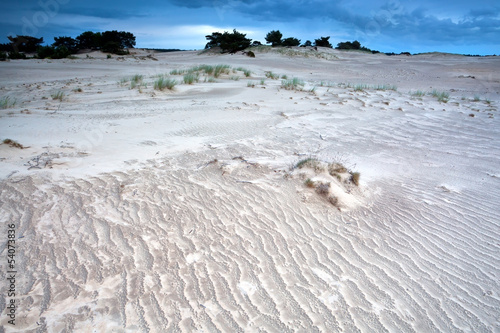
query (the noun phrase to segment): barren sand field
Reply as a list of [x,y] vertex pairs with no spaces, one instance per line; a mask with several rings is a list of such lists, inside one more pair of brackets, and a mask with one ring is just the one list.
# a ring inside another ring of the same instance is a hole
[[[254,59],[241,54],[221,55],[193,52],[153,53],[137,50],[135,55],[108,59],[102,54],[79,55],[80,59],[11,61],[0,63],[0,97],[5,108],[0,109],[0,140],[11,139],[0,145],[0,218],[3,236],[0,240],[0,332],[500,332],[500,57],[467,57],[435,53],[413,56],[390,56],[328,50],[314,51],[299,49],[281,52],[257,52]],[[194,84],[181,83],[184,76],[169,73],[204,65],[230,65],[229,71],[214,79],[201,69]],[[178,81],[173,90],[153,89],[159,75]],[[10,295],[8,258],[15,258],[15,296]],[[15,300],[15,326],[10,323],[8,304]],[[300,78],[295,89],[286,90],[282,81]],[[15,234],[15,252],[9,252],[8,237]],[[352,178],[355,171],[360,173],[359,183]]]

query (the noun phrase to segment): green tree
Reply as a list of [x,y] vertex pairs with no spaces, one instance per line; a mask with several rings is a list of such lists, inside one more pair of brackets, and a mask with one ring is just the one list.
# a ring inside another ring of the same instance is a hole
[[11,42],[12,47],[15,52],[36,52],[37,48],[43,43],[43,36],[42,38],[38,38],[30,36],[23,36],[18,35],[15,37],[9,36],[7,37]]
[[278,46],[282,44],[282,33],[278,30],[273,30],[268,33],[265,38],[265,39],[268,45],[270,42],[272,46]]
[[312,46],[312,42],[310,40],[306,40],[303,45],[300,46],[305,47],[310,47]]
[[315,41],[314,46],[321,47],[325,47],[332,48],[332,46],[329,41],[330,36],[326,36],[328,37],[320,37],[319,39],[315,39]]
[[300,40],[296,38],[292,37],[288,37],[282,41],[282,45],[285,46],[299,46],[300,44]]
[[249,47],[251,43],[251,39],[246,38],[246,34],[241,33],[233,29],[232,33],[226,31],[223,33],[215,32],[211,35],[207,35],[206,39],[210,41],[207,43],[206,48],[220,47],[223,53],[224,52],[234,53],[238,51],[243,50]]
[[86,31],[76,37],[76,39],[78,43],[78,49],[99,49],[101,46],[101,33],[95,33],[91,31]]
[[58,47],[63,46],[67,48],[71,53],[76,52],[77,48],[77,40],[72,38],[73,37],[54,37],[54,41],[56,41],[51,45],[54,47]]

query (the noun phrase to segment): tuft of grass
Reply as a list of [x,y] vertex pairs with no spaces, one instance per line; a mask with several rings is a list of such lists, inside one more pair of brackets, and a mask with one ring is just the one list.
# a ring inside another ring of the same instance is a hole
[[414,92],[410,92],[411,96],[417,97],[421,97],[425,96],[426,93],[424,91],[418,90]]
[[260,81],[260,85],[265,85],[265,79],[261,79]]
[[245,76],[246,77],[250,77],[251,75],[251,71],[246,69],[244,70],[243,71],[243,72]]
[[213,75],[216,79],[217,78],[222,74],[229,74],[230,72],[231,67],[229,65],[219,64],[214,67]]
[[315,182],[313,181],[309,178],[307,179],[306,179],[304,183],[307,187],[312,188],[316,187],[315,186]]
[[64,97],[64,92],[59,90],[60,91],[54,92],[56,93],[51,94],[52,99],[54,100],[58,100],[62,101]]
[[195,82],[199,82],[199,74],[197,73],[188,73],[183,76],[183,82],[187,84],[192,84]]
[[281,79],[288,79],[287,75],[283,75],[282,74]]
[[134,89],[136,87],[140,85],[143,79],[143,75],[135,74],[137,75],[132,76],[132,78],[130,80],[130,89]]
[[249,87],[254,88],[255,86],[255,82],[251,81],[248,81],[247,83],[247,87]]
[[161,76],[155,81],[154,82],[154,89],[162,91],[163,90],[166,88],[170,90],[172,90],[177,83],[177,81],[173,79],[167,78],[163,76]]
[[369,88],[369,86],[365,84],[358,84],[354,86],[354,91],[363,91]]
[[270,71],[266,71],[265,74],[266,77],[271,79],[275,80],[279,79],[279,75],[274,73]]
[[317,172],[321,172],[323,170],[322,169],[320,161],[315,158],[309,157],[310,158],[303,159],[296,163],[295,168],[301,169],[306,167],[309,168],[313,169]]
[[11,147],[22,149],[26,148],[21,144],[16,141],[12,140],[7,138],[3,140],[3,144],[6,144],[10,146]]
[[285,89],[286,90],[301,90],[304,85],[305,85],[304,81],[301,80],[297,78],[294,78],[290,80],[282,80],[281,87]]
[[9,96],[5,96],[5,97],[0,98],[0,109],[5,109],[10,108],[16,105],[16,100],[15,99],[11,99]]
[[236,81],[237,81],[241,78],[238,76],[231,76],[230,79]]
[[330,188],[330,183],[321,183],[316,186],[316,192],[321,195],[323,196],[327,196],[329,194]]
[[208,77],[207,82],[212,83],[213,83],[217,82],[214,77]]
[[117,83],[121,86],[124,86],[129,80],[127,78],[123,78]]
[[170,75],[182,75],[186,73],[186,70],[182,69],[174,69],[170,71]]
[[440,92],[435,89],[431,92],[431,94],[432,96],[438,99],[439,102],[444,102],[444,103],[448,102],[449,97],[449,93],[445,92]]
[[479,102],[481,100],[479,96],[477,95],[475,95],[473,99],[474,102]]
[[397,86],[393,85],[385,84],[383,85],[378,85],[374,86],[375,91],[376,90],[380,90],[384,91],[388,90],[397,91]]

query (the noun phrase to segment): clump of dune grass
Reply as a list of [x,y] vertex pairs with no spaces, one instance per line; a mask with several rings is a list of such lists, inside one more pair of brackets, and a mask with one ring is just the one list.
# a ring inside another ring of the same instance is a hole
[[376,85],[372,87],[376,90],[380,90],[384,91],[388,90],[397,91],[397,86],[388,84],[385,84],[381,85]]
[[59,90],[59,91],[56,92],[51,94],[51,96],[53,100],[57,100],[62,101],[64,97],[64,92]]
[[177,83],[177,81],[167,77],[161,76],[156,80],[154,82],[154,89],[162,91],[163,90],[166,88],[170,90],[172,90]]
[[213,83],[217,82],[214,77],[209,77],[204,79],[206,79],[206,82]]
[[16,102],[16,100],[15,99],[11,99],[9,96],[5,96],[5,97],[0,98],[0,109],[5,109],[10,108],[15,106]]
[[261,79],[260,81],[260,85],[265,85],[265,79]]
[[365,84],[356,84],[354,87],[354,91],[363,91],[370,88],[369,87],[369,86]]
[[292,78],[294,79],[286,80],[282,80],[281,85],[281,87],[285,89],[286,90],[301,90],[304,85],[305,85],[304,81],[301,80],[297,78]]
[[274,73],[271,71],[266,71],[265,74],[266,77],[271,79],[275,80],[279,79],[280,76],[279,75]]
[[315,182],[313,181],[309,178],[307,178],[304,183],[307,187],[312,188],[316,187],[315,186]]
[[169,74],[172,75],[182,75],[186,73],[186,70],[182,69],[175,69],[171,70]]
[[442,91],[444,92],[440,92],[435,89],[431,92],[431,94],[432,96],[438,99],[439,102],[444,102],[444,103],[448,102],[449,97],[449,93]]
[[231,67],[228,65],[223,64],[219,64],[214,67],[213,76],[216,78],[223,74],[229,74]]
[[414,92],[410,92],[411,96],[418,97],[422,97],[426,95],[426,93],[424,91],[418,90]]
[[237,81],[241,78],[238,76],[231,76],[230,79],[236,81]]
[[288,79],[287,75],[283,75],[282,74],[281,79]]
[[16,141],[7,138],[3,140],[3,144],[9,145],[10,147],[22,149],[26,148],[21,144]]
[[324,170],[319,160],[315,158],[311,157],[308,158],[304,159],[303,159],[297,162],[295,166],[295,168],[301,169],[304,168],[310,168],[314,170],[319,173],[323,171]]
[[130,89],[133,89],[142,83],[143,79],[143,75],[142,75],[137,74],[133,76],[132,77],[130,80]]
[[199,74],[197,73],[188,73],[183,76],[183,82],[187,84],[192,84],[195,82],[199,82]]
[[249,87],[254,88],[256,84],[254,83],[256,82],[250,81],[247,82],[247,87]]
[[480,96],[476,95],[475,95],[473,99],[474,102],[479,102],[481,100]]
[[129,80],[126,78],[122,78],[122,80],[121,78],[119,82],[118,80],[118,84],[121,86],[124,86]]
[[242,73],[246,76],[244,77],[250,77],[251,75],[251,71],[242,67],[239,67],[234,70],[239,71],[244,72]]

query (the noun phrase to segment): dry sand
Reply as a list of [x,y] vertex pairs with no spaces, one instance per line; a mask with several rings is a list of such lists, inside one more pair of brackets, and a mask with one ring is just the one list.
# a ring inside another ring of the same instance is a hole
[[[240,55],[214,55],[189,52],[154,54],[154,60],[138,49],[138,55],[121,58],[92,54],[93,59],[12,61],[0,64],[1,82],[0,97],[11,96],[17,104],[0,112],[0,140],[10,138],[28,148],[22,149],[0,144],[0,220],[4,231],[8,223],[16,223],[16,326],[9,325],[5,309],[0,318],[1,332],[476,332],[500,332],[500,114],[500,57],[475,58],[440,54],[392,57],[329,50],[321,58],[258,52],[255,59]],[[201,64],[225,64],[253,71],[249,79],[240,71],[223,76],[214,83],[179,84],[173,91],[153,90],[154,76]],[[342,182],[324,172],[293,168],[294,164],[310,155],[326,163],[339,162],[362,174],[359,186]],[[0,307],[4,310],[8,298],[6,231],[1,241]],[[340,199],[336,207],[303,183],[306,178],[332,183],[329,191]],[[305,80],[304,91],[283,90],[280,81],[265,78],[265,71]],[[142,74],[147,87],[130,89],[130,83],[119,84],[120,79]],[[415,96],[410,92],[435,90],[450,93],[447,104],[429,95]],[[396,85],[398,91],[373,89],[381,84]],[[57,91],[65,92],[62,101],[50,98]],[[356,92],[355,84],[372,86]]]

